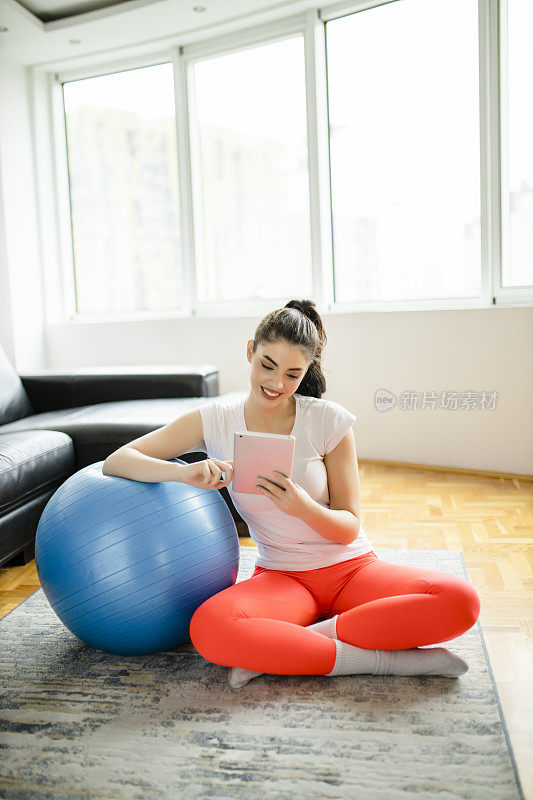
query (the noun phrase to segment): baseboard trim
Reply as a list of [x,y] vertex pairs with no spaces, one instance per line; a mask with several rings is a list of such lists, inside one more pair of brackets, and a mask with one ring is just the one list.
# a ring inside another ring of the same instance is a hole
[[499,479],[501,478],[519,481],[527,483],[533,483],[533,475],[516,473],[510,473],[469,468],[461,468],[448,466],[424,464],[363,458],[358,456],[358,463],[361,465],[371,465],[402,468],[410,469],[442,472],[452,474],[469,475],[475,477],[486,477]]

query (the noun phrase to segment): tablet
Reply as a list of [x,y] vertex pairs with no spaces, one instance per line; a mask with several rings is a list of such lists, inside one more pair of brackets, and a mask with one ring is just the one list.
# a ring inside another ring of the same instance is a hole
[[264,496],[261,491],[256,488],[257,478],[262,475],[283,488],[273,470],[279,470],[291,478],[296,438],[291,435],[283,435],[244,431],[234,432],[233,485],[234,491],[238,493],[256,494]]

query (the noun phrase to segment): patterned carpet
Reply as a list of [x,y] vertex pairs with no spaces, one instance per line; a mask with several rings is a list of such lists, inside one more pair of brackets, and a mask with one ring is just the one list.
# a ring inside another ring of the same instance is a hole
[[[414,794],[419,798],[490,800],[524,800],[479,623],[459,638],[442,645],[464,657],[471,669],[457,680],[428,676],[405,677],[361,675],[335,677],[262,675],[237,692],[227,685],[228,669],[206,661],[190,644],[149,656],[119,657],[87,647],[61,624],[40,589],[0,621],[0,797],[6,800],[151,799],[216,797],[237,800],[253,798],[324,800],[361,797],[370,800],[404,800]],[[460,551],[374,550],[379,557],[390,562],[435,568],[467,577]],[[251,576],[257,550],[242,546],[238,581]]]

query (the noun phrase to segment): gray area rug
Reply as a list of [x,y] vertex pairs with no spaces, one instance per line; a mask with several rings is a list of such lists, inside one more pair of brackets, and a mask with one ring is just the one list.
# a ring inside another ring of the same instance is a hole
[[[237,692],[227,685],[228,669],[206,661],[190,644],[149,656],[120,657],[89,648],[62,625],[40,589],[0,621],[0,796],[3,800],[103,798],[151,800],[212,797],[236,800],[260,797],[276,800],[350,798],[362,797],[371,800],[404,800],[413,793],[419,798],[490,800],[523,800],[515,762],[479,622],[462,636],[443,645],[467,660],[470,670],[457,680],[431,676],[294,676],[262,675]],[[391,562],[439,569],[468,577],[460,551],[375,550],[378,557]],[[256,547],[242,547],[238,581],[251,576],[257,553]]]

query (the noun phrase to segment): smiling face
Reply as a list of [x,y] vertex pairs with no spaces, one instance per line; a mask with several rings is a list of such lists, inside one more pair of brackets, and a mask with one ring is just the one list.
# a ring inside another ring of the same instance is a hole
[[[247,354],[248,360],[251,364],[250,381],[252,394],[255,401],[261,409],[287,407],[287,401],[298,389],[310,363],[301,349],[282,340],[270,343],[266,342],[260,343],[253,354],[254,339],[250,339],[247,346]],[[263,389],[271,390],[276,395],[270,398]]]

